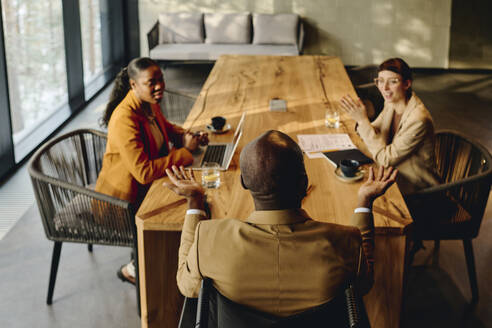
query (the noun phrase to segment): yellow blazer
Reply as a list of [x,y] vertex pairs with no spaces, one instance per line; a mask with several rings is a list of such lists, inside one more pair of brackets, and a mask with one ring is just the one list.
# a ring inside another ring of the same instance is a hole
[[435,141],[433,120],[430,114],[418,97],[413,92],[400,121],[398,129],[390,144],[389,139],[394,112],[393,106],[385,104],[384,109],[372,124],[365,123],[357,126],[357,131],[367,146],[375,162],[383,166],[394,166],[398,168],[397,184],[402,194],[407,195],[427,187],[440,184],[436,170],[434,146]]
[[[181,293],[188,297],[197,297],[202,277],[208,277],[212,279],[216,288],[225,296],[238,303],[279,316],[288,316],[327,302],[343,291],[344,284],[349,277],[353,278],[357,275],[365,292],[371,288],[373,279],[372,254],[367,258],[361,248],[361,232],[355,227],[312,221],[302,208],[270,211],[255,211],[245,222],[233,219],[205,220],[200,214],[186,214],[179,251],[177,281]],[[371,230],[369,233],[371,240],[374,236],[372,213],[359,213],[354,215],[356,224],[360,222]]]
[[[184,129],[172,124],[165,119],[158,104],[150,106],[163,133],[165,141],[163,147],[167,147],[167,156],[159,157],[159,150],[151,132],[149,122],[143,112],[141,103],[131,89],[126,96],[113,112],[108,125],[107,145],[102,167],[97,180],[95,190],[139,205],[153,181],[165,175],[165,169],[173,165],[190,165],[193,161],[193,155],[185,148],[174,148],[181,146],[181,140]],[[169,144],[176,146],[170,149]]]

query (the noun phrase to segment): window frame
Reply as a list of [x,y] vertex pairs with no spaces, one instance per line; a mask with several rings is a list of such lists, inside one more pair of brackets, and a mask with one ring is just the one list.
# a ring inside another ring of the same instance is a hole
[[[3,18],[0,14],[0,183],[26,161],[31,154],[46,140],[50,138],[72,117],[85,107],[103,88],[109,84],[124,65],[131,59],[140,55],[138,29],[138,0],[100,0],[101,20],[101,36],[103,63],[103,73],[84,87],[83,62],[79,0],[60,0],[62,4],[63,27],[67,76],[68,103],[63,105],[48,119],[42,122],[22,141],[14,145],[12,131],[8,85],[7,65],[5,51]],[[17,159],[15,154],[18,146],[23,149]],[[2,2],[7,0],[0,0],[0,13],[2,9]],[[45,129],[52,130],[47,134]]]

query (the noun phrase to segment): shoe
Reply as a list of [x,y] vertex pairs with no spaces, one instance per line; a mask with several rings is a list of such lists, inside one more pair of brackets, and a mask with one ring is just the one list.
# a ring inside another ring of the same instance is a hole
[[123,264],[117,272],[117,277],[124,282],[127,282],[133,285],[135,285],[136,284],[135,277],[129,275],[126,269],[127,264]]

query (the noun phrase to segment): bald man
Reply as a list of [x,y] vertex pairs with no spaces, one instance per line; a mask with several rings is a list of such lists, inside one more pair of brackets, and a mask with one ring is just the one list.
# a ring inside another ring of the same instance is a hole
[[245,146],[240,156],[241,181],[244,188],[250,191],[256,210],[244,221],[233,219],[208,220],[204,208],[204,189],[195,181],[191,172],[174,167],[166,172],[171,180],[165,186],[188,199],[188,206],[181,237],[179,252],[177,283],[182,294],[188,297],[197,297],[202,278],[207,277],[212,279],[217,290],[231,300],[258,310],[278,316],[289,316],[327,302],[339,294],[349,278],[356,277],[360,289],[364,294],[371,288],[373,281],[373,262],[374,228],[371,210],[373,201],[382,194],[395,180],[397,171],[392,169],[381,169],[376,177],[370,168],[368,179],[361,187],[358,193],[358,203],[352,218],[353,227],[314,221],[301,207],[302,200],[306,195],[308,180],[300,148],[290,137],[278,131],[267,131]]

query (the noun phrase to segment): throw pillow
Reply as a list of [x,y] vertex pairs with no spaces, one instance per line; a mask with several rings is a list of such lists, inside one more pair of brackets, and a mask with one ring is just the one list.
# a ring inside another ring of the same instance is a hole
[[159,15],[159,43],[203,43],[204,38],[203,33],[203,13],[177,12],[179,13],[163,13]]
[[298,14],[253,14],[253,30],[254,28],[253,43],[256,44],[297,44]]
[[251,18],[249,13],[206,13],[204,16],[205,33],[206,37],[206,43],[238,44],[251,43]]

